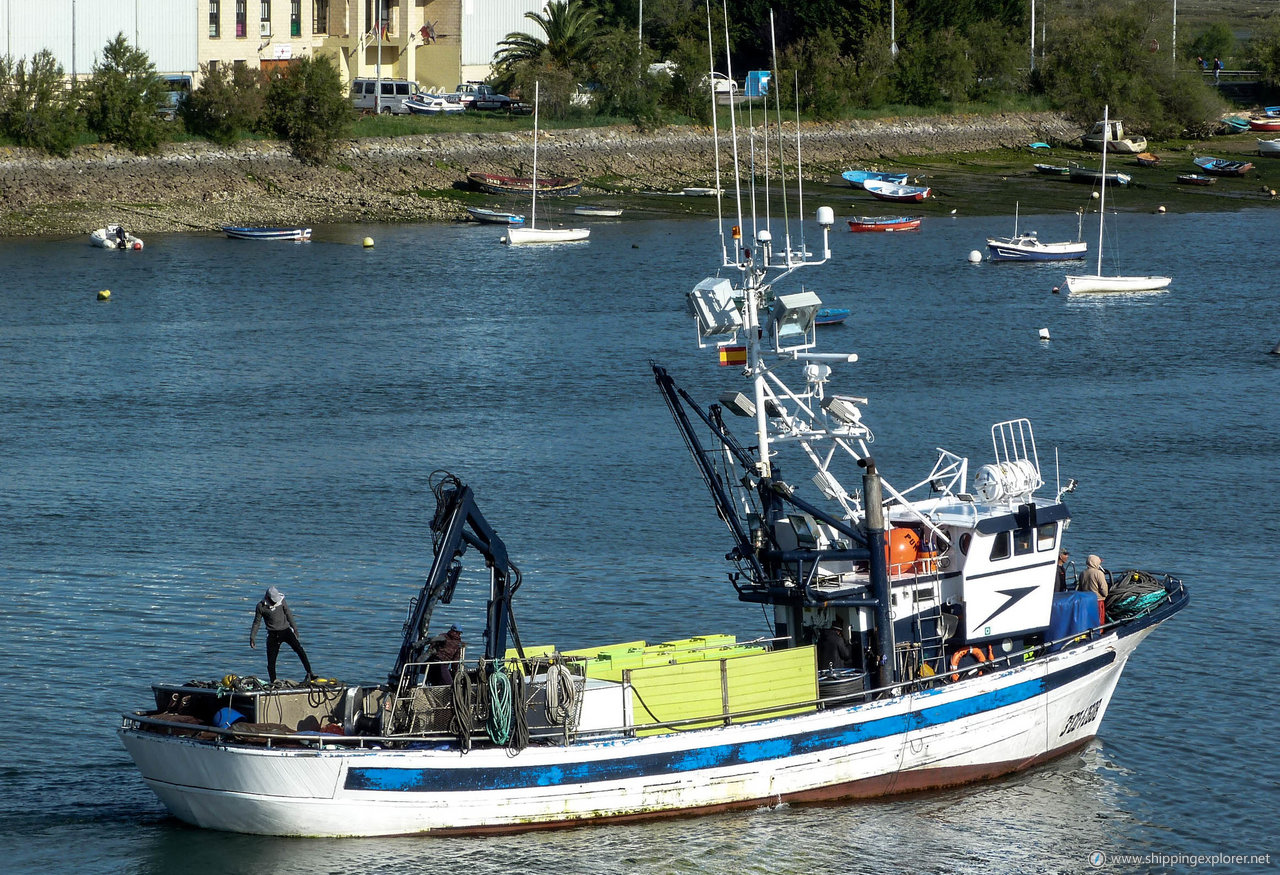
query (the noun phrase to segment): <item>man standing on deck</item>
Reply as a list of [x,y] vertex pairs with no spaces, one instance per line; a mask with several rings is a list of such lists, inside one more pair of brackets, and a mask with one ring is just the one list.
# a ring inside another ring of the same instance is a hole
[[262,599],[255,607],[255,615],[250,634],[250,648],[256,649],[255,639],[260,624],[265,620],[267,631],[267,658],[269,681],[276,682],[276,663],[281,642],[288,644],[298,656],[306,673],[306,680],[309,681],[315,678],[307,656],[299,640],[295,621],[281,591],[274,586],[270,586]]

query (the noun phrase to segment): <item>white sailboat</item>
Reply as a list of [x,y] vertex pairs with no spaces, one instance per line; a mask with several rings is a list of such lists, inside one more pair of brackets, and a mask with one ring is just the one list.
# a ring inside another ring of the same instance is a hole
[[550,243],[569,242],[589,239],[590,228],[537,228],[536,223],[536,210],[538,179],[538,149],[539,127],[538,113],[539,99],[539,83],[535,83],[533,172],[532,203],[529,224],[524,227],[510,227],[504,242],[511,244]]
[[1103,293],[1153,291],[1164,289],[1171,283],[1171,278],[1166,276],[1102,276],[1103,232],[1105,213],[1106,169],[1107,152],[1106,144],[1110,129],[1107,124],[1109,107],[1104,107],[1102,163],[1102,178],[1100,182],[1099,233],[1097,268],[1094,275],[1066,275],[1066,284],[1070,293]]

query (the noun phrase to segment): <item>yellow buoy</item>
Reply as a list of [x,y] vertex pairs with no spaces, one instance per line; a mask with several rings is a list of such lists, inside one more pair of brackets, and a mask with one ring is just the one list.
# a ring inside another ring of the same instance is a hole
[[110,290],[105,289],[101,290],[97,293],[97,300],[101,301],[105,301],[110,299],[111,294]]
[[363,240],[363,247],[367,249],[374,247],[374,242],[373,238],[369,237],[365,237]]

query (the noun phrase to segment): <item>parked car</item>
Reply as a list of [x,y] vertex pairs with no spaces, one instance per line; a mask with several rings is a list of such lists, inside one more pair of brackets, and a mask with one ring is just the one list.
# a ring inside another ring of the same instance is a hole
[[352,81],[351,98],[353,106],[358,110],[372,112],[376,109],[385,114],[408,114],[409,110],[405,105],[405,101],[421,91],[416,81],[401,79],[389,79],[357,78]]
[[512,102],[508,96],[495,92],[492,87],[482,82],[470,81],[458,85],[455,90],[458,94],[463,105],[469,109],[486,110],[504,110],[509,108]]
[[[710,81],[716,94],[733,94],[737,92],[738,87],[735,81],[731,79],[725,74],[713,71],[709,75]],[[708,77],[704,76],[700,83],[702,87],[706,87],[708,83]]]

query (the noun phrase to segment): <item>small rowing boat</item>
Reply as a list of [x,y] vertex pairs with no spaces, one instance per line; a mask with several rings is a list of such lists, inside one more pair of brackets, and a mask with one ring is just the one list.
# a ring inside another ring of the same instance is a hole
[[851,232],[887,232],[916,230],[920,227],[921,217],[908,216],[880,217],[856,216],[847,220]]
[[260,227],[238,226],[222,226],[222,230],[228,238],[251,240],[281,240],[297,242],[309,241],[312,233],[311,228],[297,227]]

